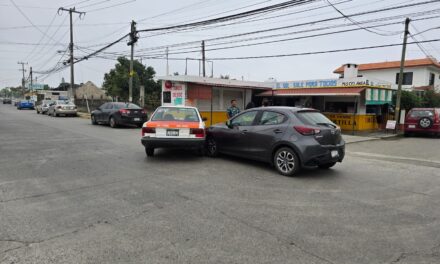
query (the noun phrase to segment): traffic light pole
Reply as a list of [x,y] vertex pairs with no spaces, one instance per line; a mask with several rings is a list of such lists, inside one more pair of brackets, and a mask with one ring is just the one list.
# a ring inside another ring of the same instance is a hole
[[134,74],[133,67],[134,47],[134,45],[137,41],[138,40],[136,28],[136,22],[132,20],[131,24],[130,41],[126,44],[130,46],[131,46],[130,62],[129,77],[129,102],[131,103],[133,100],[133,78]]

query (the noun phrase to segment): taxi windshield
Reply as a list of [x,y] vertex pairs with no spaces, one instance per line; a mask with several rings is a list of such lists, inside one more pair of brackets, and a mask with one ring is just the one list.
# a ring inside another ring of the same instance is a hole
[[199,118],[197,112],[194,108],[187,108],[167,107],[159,107],[152,117],[152,121],[171,121],[192,122],[199,122]]

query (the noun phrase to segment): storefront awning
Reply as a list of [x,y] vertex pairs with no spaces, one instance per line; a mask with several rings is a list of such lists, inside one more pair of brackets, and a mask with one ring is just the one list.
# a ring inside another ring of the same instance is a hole
[[278,89],[271,91],[266,91],[259,94],[257,96],[287,96],[360,96],[361,92],[365,90],[365,87],[345,88],[336,87],[334,88],[304,88],[282,89]]

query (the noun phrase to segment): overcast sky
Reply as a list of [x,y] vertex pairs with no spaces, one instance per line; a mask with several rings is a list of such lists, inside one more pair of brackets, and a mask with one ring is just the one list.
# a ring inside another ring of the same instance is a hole
[[[131,20],[138,21],[137,29],[145,29],[214,18],[283,2],[279,0],[164,0],[160,1],[146,0],[46,0],[42,1],[28,0],[0,0],[0,87],[21,85],[21,73],[17,61],[28,62],[26,76],[29,72],[29,65],[37,72],[52,69],[57,63],[65,61],[69,40],[68,13],[56,14],[59,7],[75,7],[79,11],[87,11],[86,15],[80,19],[74,14],[74,29],[75,57],[79,58],[115,40],[129,32]],[[398,43],[402,43],[403,18],[376,23],[402,22],[398,24],[366,30],[353,23],[408,14],[415,19],[431,18],[412,22],[410,30],[413,34],[440,26],[440,1],[415,7],[398,9],[367,15],[351,17],[356,21],[345,19],[332,20],[324,23],[306,24],[309,22],[342,16],[324,0],[245,19],[234,24],[176,32],[141,33],[139,41],[135,47],[135,55],[150,56],[151,52],[144,49],[213,38],[265,29],[273,29],[264,33],[207,42],[206,58],[217,58],[299,53]],[[257,81],[264,81],[271,77],[280,81],[291,80],[334,78],[333,70],[344,63],[364,63],[400,59],[401,46],[388,48],[338,53],[264,59],[214,61],[214,75],[227,74],[233,78]],[[75,83],[90,81],[101,87],[104,74],[114,66],[117,53],[130,54],[125,40],[105,51],[101,58],[94,58],[75,64]],[[366,11],[424,2],[429,0],[330,0],[345,16]],[[297,40],[219,50],[208,49],[282,39],[355,28],[360,30],[343,33]],[[71,71],[67,68],[62,71],[46,75],[36,74],[38,81],[57,87],[63,77],[69,81]],[[162,59],[145,59],[141,61],[148,66],[153,66],[159,76],[166,74],[166,61]],[[170,58],[201,58],[201,52],[178,54],[184,47],[169,47]],[[429,55],[440,58],[440,41],[421,45]],[[185,61],[169,60],[170,73],[177,72],[185,74]],[[407,58],[422,58],[426,56],[417,45],[409,45]],[[440,38],[440,29],[434,29],[415,36],[419,40]],[[198,75],[199,69],[197,61],[189,61],[187,74]],[[305,23],[306,25],[279,30],[272,28]],[[237,42],[249,37],[267,37],[262,39]],[[164,56],[165,48],[154,51],[155,55]],[[306,32],[320,27],[330,27],[326,30]],[[211,73],[211,64],[208,63],[207,73]],[[191,45],[188,50],[193,51],[195,46]],[[306,31],[299,34],[292,34],[298,31]],[[272,34],[279,35],[268,38]],[[370,23],[363,26],[374,25]]]

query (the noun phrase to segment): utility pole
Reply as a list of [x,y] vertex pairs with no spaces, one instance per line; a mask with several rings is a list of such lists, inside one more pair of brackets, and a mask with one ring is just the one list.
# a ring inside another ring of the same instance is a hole
[[30,67],[30,88],[32,92],[33,90],[33,74],[32,67]]
[[26,65],[29,63],[25,62],[27,63],[21,62],[17,62],[17,64],[21,64],[22,65],[22,69],[18,70],[21,71],[22,71],[22,94],[24,97],[25,85],[25,76],[26,68],[25,70],[24,65]]
[[168,55],[169,51],[168,47],[166,47],[166,76],[170,75],[169,74],[169,57]]
[[85,16],[85,12],[80,12],[75,10],[75,7],[67,9],[62,7],[61,6],[58,10],[58,14],[60,14],[60,11],[65,11],[69,12],[70,18],[70,45],[69,43],[70,56],[69,63],[70,61],[71,71],[70,85],[69,92],[69,97],[73,97],[74,81],[74,56],[73,31],[73,25],[72,14],[75,13],[79,14],[80,19],[84,14]]
[[187,57],[185,60],[185,75],[187,75],[188,59]]
[[396,127],[396,131],[399,124],[400,126],[400,113],[401,101],[402,87],[404,71],[404,66],[406,53],[407,39],[409,33],[408,29],[409,27],[410,19],[406,17],[405,24],[405,28],[403,42],[401,59],[400,66],[400,71],[398,81],[398,87],[396,101],[395,113]]
[[130,37],[130,41],[126,44],[130,46],[131,46],[130,64],[129,75],[129,102],[131,103],[133,100],[133,77],[134,73],[133,68],[134,45],[137,42],[138,38],[136,28],[136,22],[133,20],[132,19],[131,26]]
[[205,41],[202,41],[202,69],[203,77],[207,76],[206,75],[205,66]]

